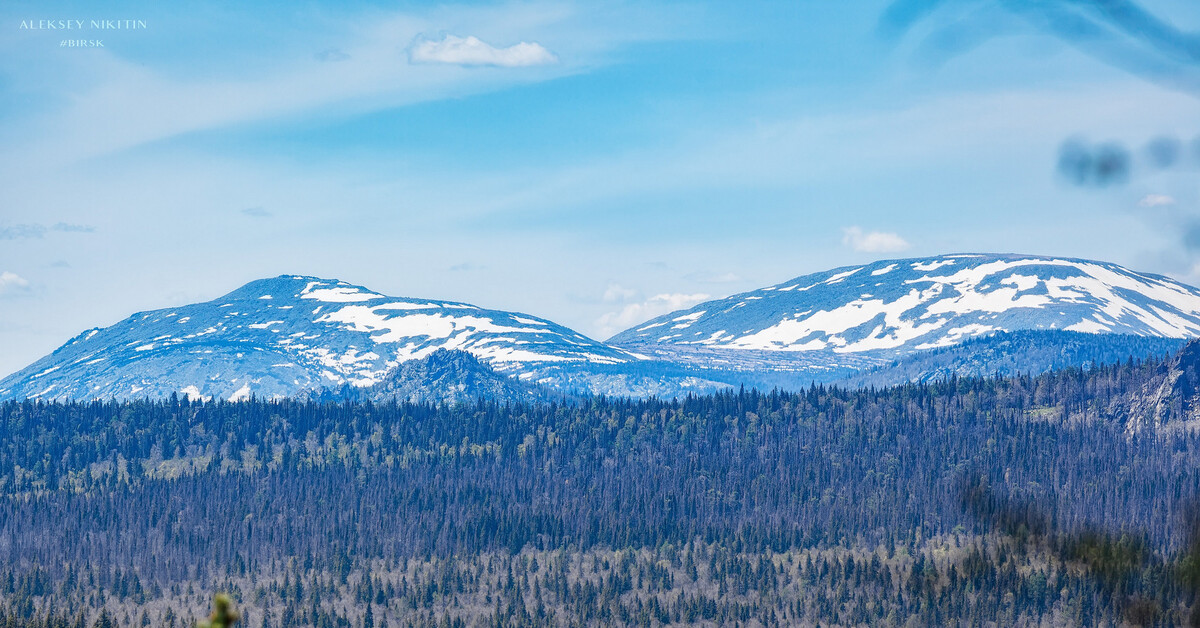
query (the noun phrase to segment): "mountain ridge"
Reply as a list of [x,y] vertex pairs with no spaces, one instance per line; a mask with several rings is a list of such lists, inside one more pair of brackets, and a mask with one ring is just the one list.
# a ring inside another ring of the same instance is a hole
[[[739,385],[798,387],[814,382],[879,384],[957,375],[1027,372],[1095,363],[1097,359],[1159,355],[1175,346],[1167,340],[1200,337],[1200,290],[1160,275],[1135,272],[1115,264],[1070,258],[1008,254],[955,254],[923,258],[891,259],[804,275],[770,286],[703,303],[641,323],[602,342],[543,318],[452,301],[388,296],[345,281],[289,274],[253,281],[211,301],[137,313],[109,327],[88,329],[26,368],[0,380],[0,398],[127,398],[176,394],[225,399],[320,395],[346,386],[371,390],[407,364],[441,351],[463,351],[495,374],[521,383],[510,389],[505,381],[477,372],[480,387],[525,399],[527,385],[569,394],[599,394],[638,397],[704,393]],[[420,397],[438,398],[431,387],[478,370],[464,361],[423,371],[408,369],[412,382],[393,384]],[[991,336],[996,338],[971,346],[963,343]],[[1029,333],[1016,340],[1004,334]]]
[[738,351],[755,350],[797,354],[826,352],[872,355],[894,355],[958,344],[963,340],[993,332],[1045,329],[1185,338],[1200,335],[1200,290],[1158,274],[1138,273],[1115,264],[1070,258],[1008,254],[956,254],[922,258],[890,259],[803,275],[774,285],[713,300],[651,319],[608,339],[609,344],[646,350],[692,347]]
[[424,357],[403,362],[391,371],[378,383],[364,387],[355,387],[345,383],[339,389],[328,389],[302,394],[301,398],[317,401],[362,401],[385,402],[389,401],[442,404],[471,403],[481,399],[503,403],[534,403],[565,400],[567,396],[542,386],[498,373],[472,354],[458,349],[439,349]]
[[547,320],[521,313],[491,310],[459,302],[386,296],[347,282],[300,275],[285,275],[251,282],[211,301],[137,313],[111,326],[82,332],[42,359],[0,381],[0,398],[24,397],[69,398],[164,396],[174,392],[236,400],[250,395],[285,396],[343,384],[366,387],[377,383],[399,364],[426,356],[439,349],[461,349],[483,360],[499,372],[517,376],[535,364],[574,362],[618,363],[638,359],[625,351],[599,342]]

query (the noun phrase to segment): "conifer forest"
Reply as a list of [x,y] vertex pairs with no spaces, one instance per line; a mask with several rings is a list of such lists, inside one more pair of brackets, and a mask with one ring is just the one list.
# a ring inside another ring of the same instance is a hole
[[816,385],[799,392],[742,390],[671,400],[587,399],[571,403],[501,404],[484,400],[453,404],[270,401],[200,402],[178,396],[162,401],[72,403],[10,402],[0,405],[0,627],[190,626],[207,613],[214,590],[229,594],[249,627],[522,626],[1193,625],[1200,565],[1193,506],[1200,484],[1200,436],[1189,427],[1197,370],[1186,349],[1181,357],[1027,376],[959,379],[857,391]]

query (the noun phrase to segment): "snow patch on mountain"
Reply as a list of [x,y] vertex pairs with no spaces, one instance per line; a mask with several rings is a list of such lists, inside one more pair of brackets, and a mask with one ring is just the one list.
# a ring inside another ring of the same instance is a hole
[[908,352],[950,346],[971,338],[998,332],[1039,329],[1179,338],[1200,337],[1200,290],[1160,276],[1137,273],[1113,264],[1072,259],[1031,256],[970,254],[919,259],[891,260],[804,276],[766,288],[700,304],[691,309],[666,314],[613,337],[611,343],[641,350],[648,345],[663,344],[749,351],[863,353],[870,352]]
[[89,330],[33,365],[0,381],[0,398],[46,397],[96,398],[168,395],[172,393],[237,401],[252,395],[269,397],[346,384],[362,387],[379,383],[401,363],[426,357],[440,349],[465,351],[500,371],[517,375],[539,364],[617,364],[640,359],[627,352],[604,344],[543,319],[461,303],[391,297],[344,282],[304,276],[285,276],[252,282],[214,301],[137,314],[109,328]]

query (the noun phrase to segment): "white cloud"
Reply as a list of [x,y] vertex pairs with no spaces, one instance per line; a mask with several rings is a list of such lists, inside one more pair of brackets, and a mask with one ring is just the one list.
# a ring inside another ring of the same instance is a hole
[[22,277],[14,273],[8,271],[4,271],[0,273],[0,296],[18,293],[27,291],[29,287],[29,282]]
[[843,243],[856,251],[863,252],[878,253],[897,252],[907,250],[910,246],[908,242],[895,233],[875,231],[865,232],[858,226],[843,228]]
[[1148,194],[1139,201],[1139,205],[1146,208],[1175,205],[1176,201],[1173,197],[1161,194]]
[[617,284],[610,284],[603,295],[603,301],[607,303],[618,302],[625,302],[638,297],[638,292],[633,289],[626,288]]
[[520,67],[550,64],[557,62],[557,57],[538,43],[523,42],[504,48],[497,48],[473,36],[464,38],[447,34],[441,41],[424,40],[417,43],[411,48],[410,57],[414,63],[438,63],[509,67]]
[[[549,9],[544,4],[502,4],[492,7],[447,6],[423,11],[350,16],[319,35],[332,46],[315,55],[291,50],[258,55],[255,62],[227,73],[201,77],[169,67],[157,68],[111,53],[69,56],[70,61],[52,66],[45,55],[31,56],[35,63],[0,55],[0,73],[13,73],[23,80],[41,80],[41,76],[56,75],[67,91],[53,100],[62,106],[19,109],[0,123],[0,130],[14,134],[0,149],[0,169],[21,176],[197,131],[324,112],[334,105],[345,116],[501,89],[516,84],[547,80],[604,65],[607,53],[633,42],[662,40],[678,29],[666,12],[630,33],[628,23],[649,14],[640,9],[602,10],[572,5]],[[445,63],[485,63],[493,65],[526,65],[559,61],[540,44],[526,43],[499,49],[482,44],[496,54],[471,58],[472,46],[446,46],[454,40],[425,42],[443,63],[405,64],[404,42],[420,42],[420,35],[451,28],[474,33],[488,41],[517,41],[525,37],[565,51],[571,62],[554,63],[545,72],[493,74],[455,71]]]
[[664,314],[677,310],[688,308],[699,303],[710,299],[711,295],[703,294],[664,294],[656,295],[642,302],[628,304],[618,311],[606,313],[597,319],[596,324],[599,330],[600,337],[606,338],[635,325]]

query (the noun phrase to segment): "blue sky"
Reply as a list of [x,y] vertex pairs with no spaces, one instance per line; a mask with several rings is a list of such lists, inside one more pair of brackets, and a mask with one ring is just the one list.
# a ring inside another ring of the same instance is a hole
[[[290,272],[335,277],[395,295],[450,299],[541,315],[600,338],[665,311],[832,267],[883,258],[970,251],[1035,253],[1102,259],[1200,284],[1200,236],[1188,239],[1200,219],[1200,58],[1187,38],[1147,42],[1116,28],[1109,38],[1064,31],[1064,20],[1018,0],[932,2],[707,2],[426,4],[390,2],[208,3],[190,7],[147,2],[5,3],[0,9],[0,364],[0,375],[17,370],[86,328],[109,325],[136,311],[212,299],[253,279]],[[1092,148],[1108,142],[1128,154],[1126,177],[1105,183],[1072,183],[1057,167],[1064,142],[1076,138]],[[1184,35],[1200,31],[1200,8],[1192,1],[1132,4]],[[23,20],[139,19],[145,30],[64,32],[21,28]],[[1145,148],[1154,140],[1174,142],[1180,153],[1167,167],[1154,162]],[[63,38],[102,39],[103,48],[61,47]],[[884,19],[915,5],[911,25]],[[1082,2],[1079,16],[1105,23]]]

